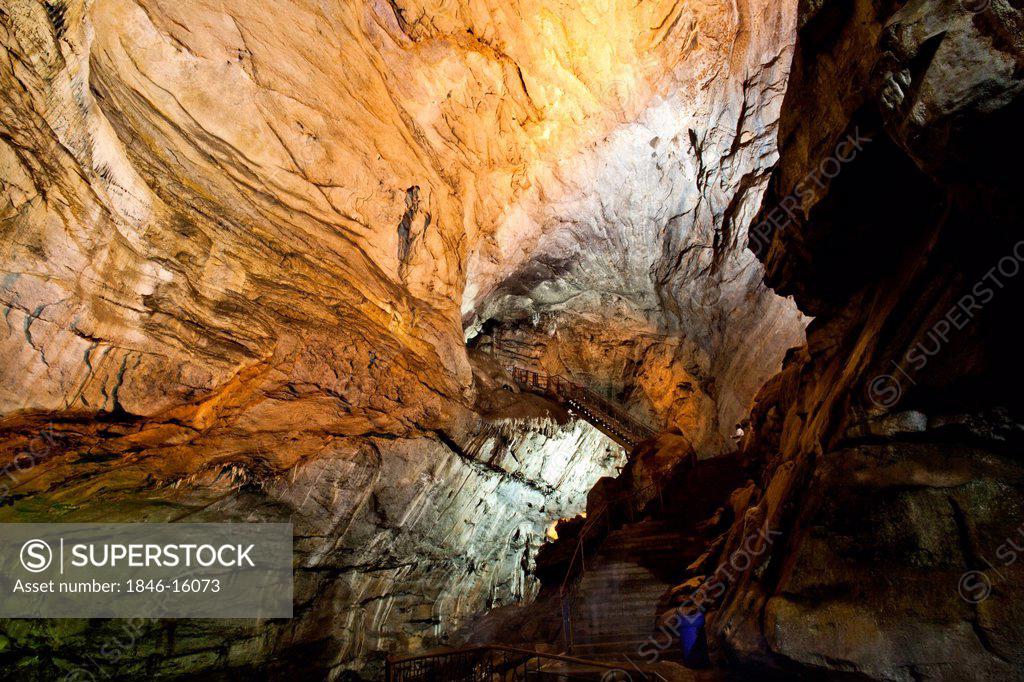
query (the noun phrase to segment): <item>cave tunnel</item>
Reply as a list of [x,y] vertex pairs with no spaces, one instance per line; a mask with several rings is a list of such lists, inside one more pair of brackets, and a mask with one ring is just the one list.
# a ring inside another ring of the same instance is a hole
[[1024,244],[1024,8],[1013,0],[0,0],[0,294],[5,322],[0,362],[0,678],[15,680],[357,680],[418,681],[1024,680],[1024,431],[1019,322]]

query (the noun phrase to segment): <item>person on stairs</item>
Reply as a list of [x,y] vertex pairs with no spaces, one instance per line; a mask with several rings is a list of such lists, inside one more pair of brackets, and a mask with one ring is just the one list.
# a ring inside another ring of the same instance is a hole
[[680,614],[678,629],[679,639],[683,654],[683,661],[685,666],[692,669],[706,668],[710,665],[704,615],[703,611],[696,606],[684,613]]

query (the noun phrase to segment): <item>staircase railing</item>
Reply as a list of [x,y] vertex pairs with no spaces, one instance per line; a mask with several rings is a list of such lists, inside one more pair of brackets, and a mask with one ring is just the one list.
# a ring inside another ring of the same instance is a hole
[[[586,571],[586,561],[588,539],[597,537],[597,541],[590,543],[593,550],[611,529],[614,521],[613,514],[619,513],[624,521],[634,522],[647,509],[650,504],[656,501],[659,511],[664,508],[662,479],[657,478],[647,486],[610,498],[588,516],[578,535],[575,549],[566,570],[565,576],[559,591],[561,606],[563,637],[567,652],[571,654],[577,644],[573,616],[573,608],[578,597],[580,584]],[[599,537],[597,531],[603,531]]]
[[[582,385],[563,377],[509,364],[506,369],[521,389],[549,396],[564,404],[624,447],[632,448],[641,442],[657,435],[654,429],[633,417],[620,407]],[[588,543],[595,545],[594,539],[600,529],[606,533],[611,529],[614,514],[621,514],[624,519],[634,522],[655,497],[661,506],[661,481],[657,479],[643,488],[623,494],[608,500],[589,516],[581,529],[560,590],[563,636],[567,652],[571,653],[576,645],[573,609],[578,597],[579,586],[585,572]]]
[[620,666],[613,664],[501,645],[480,645],[400,658],[388,658],[386,665],[386,682],[465,682],[488,681],[514,682],[531,680],[558,679],[605,680],[628,679],[617,674]]
[[622,408],[587,388],[562,376],[547,374],[536,370],[508,365],[507,370],[520,388],[550,396],[564,404],[624,447],[632,448],[641,442],[654,437],[656,433],[654,429],[633,417]]

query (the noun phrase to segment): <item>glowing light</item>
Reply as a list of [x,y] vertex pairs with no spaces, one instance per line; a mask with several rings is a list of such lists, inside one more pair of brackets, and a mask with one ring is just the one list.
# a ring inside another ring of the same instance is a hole
[[550,524],[546,531],[546,537],[552,541],[556,541],[558,538],[556,527],[559,522],[558,519]]

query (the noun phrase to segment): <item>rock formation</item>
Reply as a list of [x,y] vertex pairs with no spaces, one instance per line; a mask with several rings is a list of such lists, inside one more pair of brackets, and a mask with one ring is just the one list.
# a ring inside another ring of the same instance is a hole
[[[0,521],[292,520],[296,529],[296,618],[265,623],[148,622],[124,636],[123,623],[81,620],[0,622],[0,671],[26,679],[53,680],[87,663],[112,678],[261,675],[316,679],[378,675],[383,656],[451,642],[537,594],[534,560],[548,528],[619,485],[635,486],[733,448],[735,427],[749,416],[740,462],[760,466],[759,479],[733,495],[701,530],[719,533],[698,568],[729,560],[754,531],[783,534],[715,595],[711,628],[721,653],[742,666],[892,680],[1019,677],[1022,665],[1021,567],[1009,553],[1021,524],[1020,370],[1013,327],[1024,249],[1019,240],[1023,22],[1018,0],[723,2],[328,0],[6,0],[0,7],[0,296],[6,321],[0,340]],[[667,433],[638,451],[618,483],[609,482],[626,461],[621,449],[558,405],[520,391],[502,367],[519,362],[585,382]]]
[[887,680],[1019,679],[1024,669],[1020,562],[1022,499],[1020,365],[1011,321],[1018,306],[1022,257],[1019,122],[1024,111],[1020,7],[998,1],[982,4],[827,2],[802,7],[796,54],[780,126],[780,162],[750,241],[766,265],[768,282],[813,316],[806,348],[794,353],[758,397],[744,450],[766,460],[761,484],[722,555],[724,563],[756,529],[782,531],[783,537],[735,577],[713,628],[733,659]]
[[[103,672],[131,677],[266,668],[335,678],[350,670],[372,677],[383,654],[439,644],[471,613],[533,595],[530,560],[548,525],[583,509],[588,487],[621,464],[622,454],[594,430],[531,398],[506,399],[499,370],[467,354],[482,329],[535,346],[552,330],[563,369],[615,393],[641,417],[687,431],[703,456],[720,452],[761,382],[777,370],[785,349],[802,341],[805,318],[761,283],[761,268],[743,244],[775,158],[775,126],[788,67],[795,9],[757,0],[729,4],[627,3],[344,1],[9,0],[0,7],[0,163],[4,328],[0,348],[4,521],[293,519],[297,532],[296,619],[262,626],[188,622],[149,624]],[[4,623],[0,666],[42,679],[60,675],[113,635],[117,623]]]
[[[826,2],[802,6],[794,65],[780,124],[780,161],[750,237],[750,247],[766,265],[768,282],[813,317],[806,346],[789,352],[782,372],[760,390],[742,446],[742,456],[761,463],[760,479],[734,491],[715,514],[695,527],[716,528],[723,518],[735,519],[687,569],[688,579],[664,596],[668,623],[681,608],[704,607],[719,659],[760,679],[775,673],[813,679],[942,680],[1013,680],[1024,675],[1021,597],[1022,497],[1020,364],[1011,320],[1019,299],[1023,244],[1016,228],[1022,217],[1017,126],[1022,112],[1020,10],[1007,3],[922,4]],[[674,646],[655,636],[627,653],[640,662],[673,658]],[[555,543],[542,556],[564,566],[568,548]],[[661,493],[684,498],[687,485],[669,480]],[[515,625],[524,615],[515,611],[501,614]],[[594,491],[631,484],[621,478]]]

